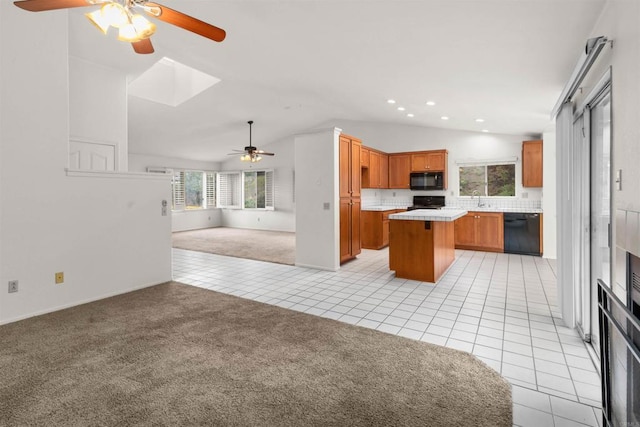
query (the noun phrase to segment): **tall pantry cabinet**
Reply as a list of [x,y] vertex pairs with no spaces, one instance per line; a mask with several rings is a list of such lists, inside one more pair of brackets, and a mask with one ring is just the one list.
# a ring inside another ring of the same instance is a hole
[[361,251],[360,221],[361,207],[361,140],[347,135],[341,134],[339,141],[339,187],[340,209],[340,264],[356,257]]

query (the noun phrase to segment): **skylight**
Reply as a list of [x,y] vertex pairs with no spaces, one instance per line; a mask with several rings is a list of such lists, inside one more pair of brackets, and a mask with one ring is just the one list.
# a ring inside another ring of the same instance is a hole
[[130,95],[175,107],[197,95],[220,81],[220,79],[197,70],[166,57],[165,56],[134,80],[128,84],[128,91]]

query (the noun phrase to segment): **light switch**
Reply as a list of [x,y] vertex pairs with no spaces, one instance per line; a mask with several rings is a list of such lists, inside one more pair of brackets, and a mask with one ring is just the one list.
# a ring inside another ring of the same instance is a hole
[[621,169],[617,169],[619,170],[616,170],[615,180],[616,190],[621,190]]
[[330,208],[330,202],[324,202],[323,205],[323,209],[325,210],[329,210]]

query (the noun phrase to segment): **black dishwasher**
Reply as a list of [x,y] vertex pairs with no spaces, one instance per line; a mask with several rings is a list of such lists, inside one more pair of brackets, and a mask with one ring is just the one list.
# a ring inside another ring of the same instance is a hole
[[536,213],[504,213],[504,253],[532,255],[541,256],[540,237],[540,215]]

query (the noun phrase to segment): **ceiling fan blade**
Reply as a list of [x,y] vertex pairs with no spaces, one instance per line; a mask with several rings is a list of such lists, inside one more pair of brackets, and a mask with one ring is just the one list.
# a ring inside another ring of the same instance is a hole
[[139,54],[150,54],[154,52],[154,49],[152,44],[150,38],[146,38],[141,40],[137,42],[133,42],[132,45],[135,52]]
[[151,16],[168,23],[177,26],[215,41],[220,42],[224,40],[226,36],[226,32],[222,29],[170,8],[151,2],[144,3],[145,12]]
[[276,154],[274,153],[272,153],[261,150],[257,150],[254,152],[262,155],[268,155],[272,156]]
[[86,0],[23,0],[19,1],[14,1],[14,5],[28,11],[35,12],[78,7],[93,6],[94,4],[89,2]]

